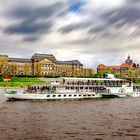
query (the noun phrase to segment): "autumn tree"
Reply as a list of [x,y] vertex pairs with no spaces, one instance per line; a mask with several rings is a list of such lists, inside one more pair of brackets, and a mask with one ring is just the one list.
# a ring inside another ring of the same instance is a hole
[[34,64],[34,71],[35,73],[34,74],[38,76],[42,75],[41,74],[41,64],[37,62]]
[[4,55],[3,55],[1,56],[0,57],[0,72],[2,76],[5,76],[9,74],[8,60],[8,57]]
[[98,70],[97,75],[98,73],[98,77],[105,77],[108,73],[109,75],[109,70]]

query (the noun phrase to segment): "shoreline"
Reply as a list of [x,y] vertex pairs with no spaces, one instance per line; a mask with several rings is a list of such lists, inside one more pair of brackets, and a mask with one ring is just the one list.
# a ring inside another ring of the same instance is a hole
[[5,89],[8,90],[18,90],[22,91],[25,90],[25,87],[0,87],[0,94],[1,94],[5,93]]

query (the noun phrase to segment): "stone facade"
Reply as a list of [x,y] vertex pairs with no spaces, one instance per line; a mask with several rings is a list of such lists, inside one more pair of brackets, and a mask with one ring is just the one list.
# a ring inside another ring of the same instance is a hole
[[[10,75],[28,75],[47,76],[65,76],[69,77],[70,76],[76,77],[81,76],[93,76],[91,72],[84,73],[85,69],[83,69],[83,64],[81,64],[78,60],[64,61],[59,61],[51,54],[40,54],[36,53],[30,58],[32,59],[14,58],[10,58],[6,55],[0,55],[0,72],[2,73],[6,73]],[[93,69],[89,70],[92,71],[92,70]]]
[[84,76],[89,77],[94,75],[94,70],[89,68],[84,68],[83,71]]

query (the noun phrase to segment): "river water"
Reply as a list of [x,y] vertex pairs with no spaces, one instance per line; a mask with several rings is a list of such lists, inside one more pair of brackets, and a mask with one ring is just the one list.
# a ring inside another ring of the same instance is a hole
[[39,101],[6,101],[6,100],[3,94],[0,94],[0,140],[140,140],[140,98],[130,98],[108,99],[101,99],[79,100],[73,100]]

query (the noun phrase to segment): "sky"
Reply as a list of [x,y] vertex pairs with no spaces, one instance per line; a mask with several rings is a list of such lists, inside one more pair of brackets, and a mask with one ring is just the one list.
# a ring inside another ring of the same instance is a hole
[[41,53],[52,54],[59,60],[73,60],[77,59],[84,64],[84,67],[91,68],[95,69],[98,65],[102,63],[108,65],[118,65],[124,62],[124,61],[129,54],[136,63],[140,63],[140,0],[49,0],[23,0],[25,1],[17,0],[0,0],[0,54],[6,54],[10,57],[25,58],[30,58],[35,53]]

